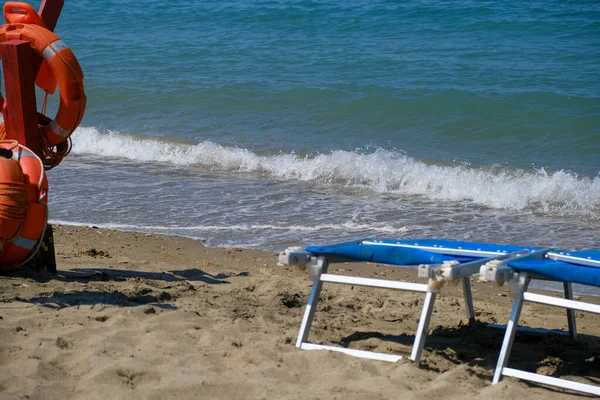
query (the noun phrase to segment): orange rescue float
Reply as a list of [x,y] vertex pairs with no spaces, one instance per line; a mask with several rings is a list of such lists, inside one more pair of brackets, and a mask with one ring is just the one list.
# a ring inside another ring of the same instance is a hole
[[36,253],[37,246],[45,230],[47,223],[48,184],[41,160],[30,150],[14,141],[0,141],[0,269],[14,268],[19,266]]
[[10,40],[22,40],[29,41],[31,46],[47,63],[54,77],[57,81],[60,92],[60,104],[55,118],[47,125],[43,127],[48,146],[54,146],[64,142],[79,125],[83,117],[86,104],[83,82],[83,72],[74,54],[56,34],[39,25],[17,23],[0,26],[0,43]]

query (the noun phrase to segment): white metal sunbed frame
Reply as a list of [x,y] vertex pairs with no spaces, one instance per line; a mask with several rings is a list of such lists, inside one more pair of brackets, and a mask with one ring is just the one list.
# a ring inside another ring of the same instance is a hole
[[[503,262],[492,261],[481,267],[479,279],[501,283],[509,282],[511,289],[511,296],[515,299],[512,311],[510,315],[494,375],[492,384],[497,384],[503,376],[510,376],[529,381],[600,396],[600,386],[585,384],[561,378],[557,378],[507,367],[508,362],[523,305],[525,301],[559,307],[567,309],[570,338],[577,339],[577,334],[574,310],[600,314],[600,305],[573,300],[571,284],[564,281],[565,299],[532,293],[527,291],[531,279],[535,278],[526,273],[515,271]],[[528,255],[529,259],[550,259],[596,267],[600,266],[600,262],[593,260],[583,260],[559,253],[541,250]]]
[[[524,250],[511,253],[504,253],[432,247],[385,243],[374,241],[365,244],[416,248],[430,252],[463,256],[486,257],[476,261],[461,263],[451,261],[442,264],[418,266],[418,277],[430,279],[428,284],[424,284],[367,278],[342,276],[328,273],[329,260],[325,257],[317,256],[297,248],[289,249],[279,254],[279,263],[290,265],[305,265],[310,279],[314,281],[307,303],[295,347],[305,350],[326,350],[340,352],[356,357],[392,362],[402,359],[401,355],[388,354],[316,344],[307,342],[323,283],[327,282],[425,293],[425,298],[413,344],[410,359],[418,365],[422,354],[436,297],[445,282],[461,280],[468,319],[474,319],[470,280],[471,275],[480,273],[480,279],[500,283],[511,282],[511,291],[516,300],[508,324],[504,326],[492,326],[506,328],[506,332],[492,384],[498,383],[502,375],[516,377],[522,379],[592,394],[600,395],[600,388],[594,386],[513,369],[506,367],[516,331],[523,301],[536,302],[566,308],[570,336],[575,340],[577,336],[574,310],[586,311],[600,314],[600,306],[573,300],[571,283],[564,282],[565,300],[526,292],[530,280],[538,277],[516,272],[505,264],[507,260],[553,259],[562,261],[573,262],[569,257],[554,252],[550,249],[531,251]],[[598,261],[591,260],[581,265],[600,266]],[[336,259],[330,262],[344,262],[353,260]],[[545,331],[537,329],[526,329],[535,332]]]
[[[385,243],[376,241],[364,241],[365,244],[411,248],[416,248],[434,253],[447,254],[459,256],[486,257],[479,260],[460,264],[452,261],[441,264],[418,266],[418,277],[430,279],[428,284],[336,275],[327,272],[330,261],[322,256],[317,257],[308,252],[295,248],[289,249],[279,254],[279,263],[290,265],[305,265],[310,278],[314,281],[307,303],[296,344],[298,348],[305,350],[315,350],[320,349],[340,352],[357,357],[394,362],[402,359],[402,355],[396,355],[314,344],[307,341],[323,283],[334,283],[426,293],[410,357],[412,361],[419,364],[423,350],[436,297],[445,282],[461,280],[466,309],[467,319],[474,319],[470,279],[471,275],[478,273],[481,266],[492,260],[513,258],[529,254],[527,250],[510,253],[441,248],[437,247]],[[330,262],[344,262],[352,260],[337,259]]]

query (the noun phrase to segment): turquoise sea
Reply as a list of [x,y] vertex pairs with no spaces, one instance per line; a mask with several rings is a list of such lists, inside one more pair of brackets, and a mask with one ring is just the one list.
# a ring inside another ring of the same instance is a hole
[[82,126],[73,136],[73,153],[57,168],[49,172],[51,221],[195,237],[215,246],[237,246],[278,251],[292,245],[317,244],[364,237],[430,237],[576,248],[600,248],[600,3],[593,1],[494,2],[490,1],[180,1],[67,0],[56,31],[75,52],[84,70],[88,106]]

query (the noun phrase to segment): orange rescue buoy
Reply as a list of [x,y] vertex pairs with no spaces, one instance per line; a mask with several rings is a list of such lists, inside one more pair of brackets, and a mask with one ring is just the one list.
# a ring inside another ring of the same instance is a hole
[[18,267],[37,251],[37,245],[45,230],[47,223],[48,184],[41,160],[29,149],[19,144],[15,141],[0,141],[0,269]]
[[18,23],[0,26],[0,43],[10,40],[25,40],[30,42],[32,48],[48,63],[53,75],[57,80],[60,91],[60,104],[55,118],[43,128],[49,146],[54,146],[66,140],[79,125],[83,117],[86,104],[83,82],[83,72],[74,54],[57,35],[42,26]]

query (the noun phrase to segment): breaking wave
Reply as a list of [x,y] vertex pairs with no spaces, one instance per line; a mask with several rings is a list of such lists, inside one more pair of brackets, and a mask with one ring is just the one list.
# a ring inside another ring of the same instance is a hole
[[236,173],[251,173],[282,180],[311,182],[324,185],[339,185],[366,189],[375,193],[422,196],[426,199],[468,202],[492,208],[518,211],[525,210],[559,216],[577,216],[600,220],[600,176],[586,177],[564,170],[549,172],[542,168],[528,170],[495,166],[489,166],[477,168],[464,164],[444,165],[430,164],[411,157],[402,152],[378,148],[372,151],[346,151],[338,150],[325,153],[301,155],[295,153],[263,154],[245,148],[227,147],[208,141],[195,144],[189,144],[113,132],[102,132],[92,127],[79,128],[73,143],[73,153],[125,159],[140,162],[163,163],[179,166],[201,167],[206,169]]

